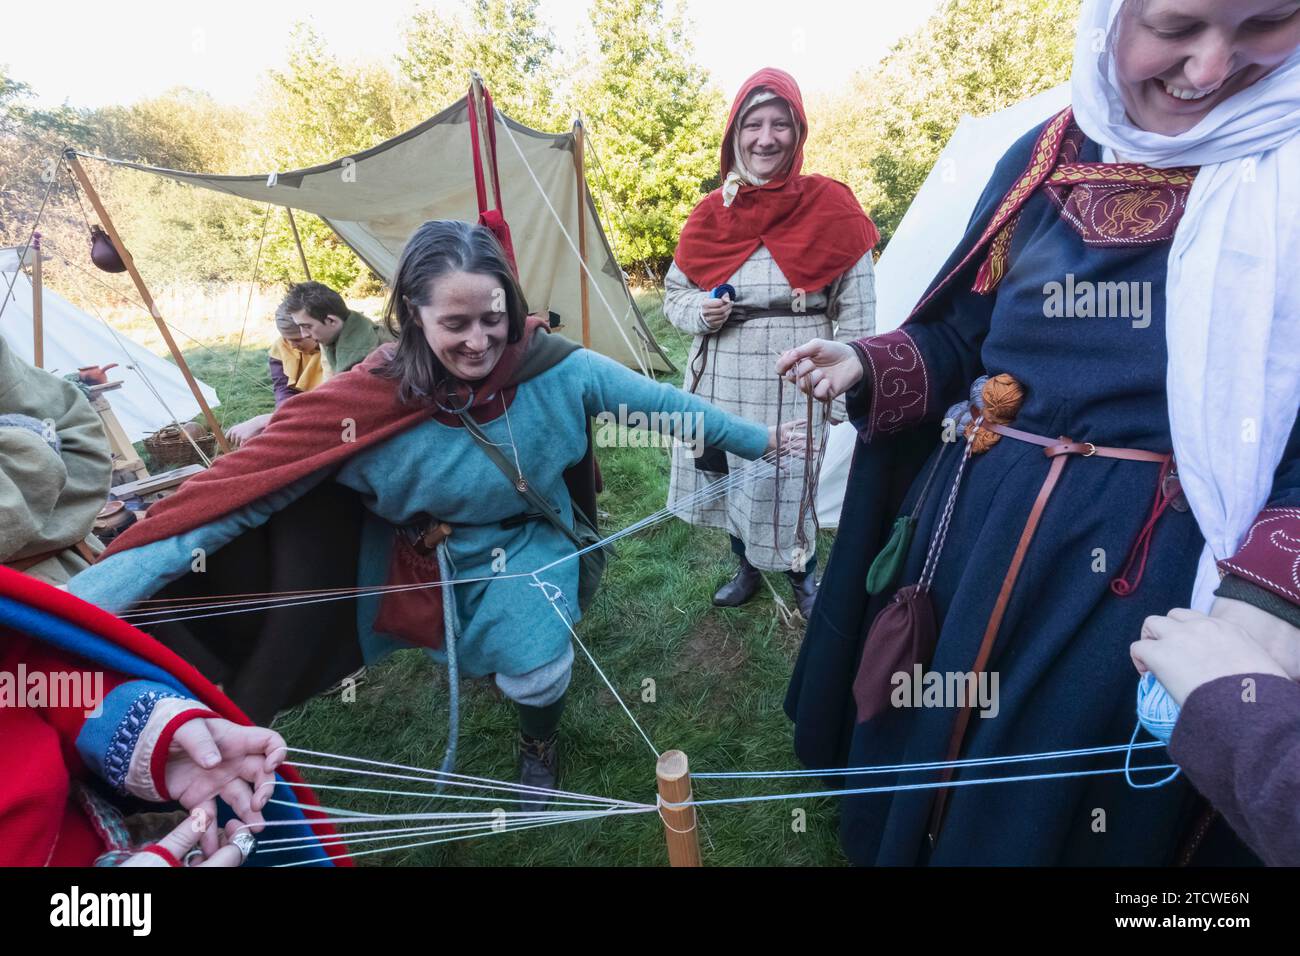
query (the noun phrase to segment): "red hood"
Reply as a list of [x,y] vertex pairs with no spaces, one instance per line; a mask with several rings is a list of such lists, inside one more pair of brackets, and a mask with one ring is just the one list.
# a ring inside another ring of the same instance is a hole
[[765,88],[784,100],[798,125],[798,137],[792,163],[785,176],[770,181],[765,188],[778,188],[788,180],[799,175],[803,161],[803,149],[808,133],[808,125],[800,90],[793,76],[782,70],[768,67],[761,69],[746,80],[733,101],[727,122],[722,144],[721,157],[721,178],[725,180],[734,163],[734,150],[732,146],[736,124],[741,118],[739,113],[749,96],[760,88]]

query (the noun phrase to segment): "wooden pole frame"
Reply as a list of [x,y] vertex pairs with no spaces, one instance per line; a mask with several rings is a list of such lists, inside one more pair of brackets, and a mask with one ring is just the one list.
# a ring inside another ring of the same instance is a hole
[[695,808],[693,804],[688,759],[679,749],[665,752],[657,759],[656,772],[660,802],[659,811],[663,823],[670,867],[702,867]]
[[580,262],[579,272],[582,342],[585,348],[591,349],[590,300],[587,253],[586,206],[587,191],[585,175],[585,130],[580,115],[573,124],[574,144],[574,156],[577,192],[578,233],[577,239]]
[[485,85],[481,75],[476,71],[471,71],[471,97],[470,108],[474,110],[478,119],[479,131],[478,141],[473,145],[483,161],[485,185],[489,208],[494,208],[504,213],[502,197],[495,188],[499,178],[495,155],[492,150],[488,124],[495,123],[495,116],[488,116],[484,94]]
[[209,428],[223,452],[231,452],[231,447],[212,411],[208,405],[188,365],[179,349],[150,292],[94,187],[74,151],[68,150],[64,155],[65,160],[93,207],[105,231],[112,241],[138,292],[154,320],[172,356],[183,375],[203,414]]
[[312,281],[312,278],[298,230],[292,208],[288,206],[284,206],[286,212],[305,277],[307,281]]
[[33,300],[32,306],[33,326],[33,363],[36,368],[44,369],[43,288],[41,232],[33,232],[31,247],[34,251],[31,280]]

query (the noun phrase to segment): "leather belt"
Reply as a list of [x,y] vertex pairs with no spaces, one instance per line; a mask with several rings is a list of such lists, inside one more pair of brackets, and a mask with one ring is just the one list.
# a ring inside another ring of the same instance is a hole
[[[1051,465],[1028,517],[1000,590],[978,650],[973,670],[978,675],[985,669],[1024,561],[1048,502],[1057,486],[1066,463],[1073,456],[1088,458],[1094,457],[1166,464],[1172,459],[1172,454],[1097,445],[1090,442],[1077,442],[1067,437],[1049,438],[999,424],[983,424],[982,427],[1008,438],[1043,447],[1045,456],[1051,459]],[[950,764],[958,758],[962,748],[973,708],[968,705],[958,713],[944,762]],[[946,808],[949,788],[938,787],[929,822],[929,838],[932,849],[937,843]],[[942,769],[940,782],[945,784],[951,781],[955,770],[951,765]]]
[[31,568],[47,560],[58,557],[68,550],[73,550],[89,564],[95,564],[96,556],[89,544],[82,540],[72,545],[0,563],[6,567],[19,572],[25,572]]

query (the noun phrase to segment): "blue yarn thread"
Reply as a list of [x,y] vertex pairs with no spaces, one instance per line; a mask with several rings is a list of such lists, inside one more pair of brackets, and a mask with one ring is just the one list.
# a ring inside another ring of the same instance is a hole
[[[448,741],[440,773],[449,774],[454,773],[459,732],[459,715],[460,711],[457,642],[459,624],[455,601],[454,586],[443,590],[444,638],[449,688],[448,723]],[[436,547],[440,573],[443,581],[454,581],[444,541]],[[435,792],[441,793],[446,783],[441,782],[435,785]]]
[[724,295],[729,297],[733,303],[736,300],[737,294],[733,286],[726,284],[722,284],[713,289],[711,293],[711,298],[716,299],[722,299]]
[[1130,786],[1136,789],[1149,789],[1163,786],[1175,779],[1182,770],[1177,769],[1161,780],[1145,784],[1136,784],[1130,773],[1132,750],[1142,728],[1146,730],[1167,748],[1181,709],[1151,672],[1146,672],[1139,681],[1136,694],[1137,719],[1125,760],[1125,777]]

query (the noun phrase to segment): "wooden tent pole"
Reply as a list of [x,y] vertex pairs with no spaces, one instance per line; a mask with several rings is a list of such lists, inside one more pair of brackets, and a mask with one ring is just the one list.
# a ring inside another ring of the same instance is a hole
[[573,129],[575,140],[574,158],[575,164],[577,193],[578,233],[578,249],[581,262],[579,279],[580,289],[582,342],[585,348],[591,349],[590,308],[590,297],[587,262],[586,225],[585,136],[584,127],[580,117],[574,121]]
[[291,207],[285,206],[285,209],[288,215],[288,219],[302,267],[307,281],[312,281],[311,275],[292,209]]
[[677,749],[663,753],[658,759],[656,770],[660,800],[659,811],[663,822],[670,867],[698,867],[702,866],[698,837],[695,808],[691,801],[691,786],[687,756]]
[[490,197],[489,206],[503,211],[502,198],[495,188],[498,180],[497,158],[492,149],[488,123],[495,123],[495,116],[488,116],[482,77],[475,71],[471,71],[472,107],[478,117],[480,136],[475,148],[483,159],[484,175],[486,191]]
[[33,232],[31,246],[35,253],[32,269],[33,359],[36,368],[43,368],[44,358],[43,313],[43,289],[41,236],[40,232]]
[[231,452],[231,447],[189,368],[141,275],[138,271],[129,252],[117,231],[97,192],[86,174],[75,153],[70,150],[65,153],[65,158],[75,177],[90,201],[105,231],[111,239],[137,290],[154,320],[172,356],[183,375],[205,418],[209,428],[223,452]]

